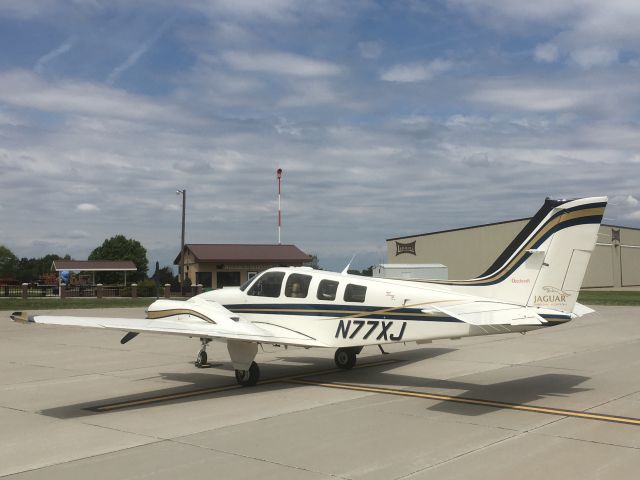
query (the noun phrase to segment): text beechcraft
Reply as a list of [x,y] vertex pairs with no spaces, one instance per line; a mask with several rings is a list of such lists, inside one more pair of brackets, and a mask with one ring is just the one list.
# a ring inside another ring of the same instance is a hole
[[147,309],[147,319],[107,318],[37,315],[16,312],[11,315],[13,321],[110,329],[127,332],[121,342],[125,343],[143,331],[199,338],[202,345],[195,364],[200,367],[207,362],[206,348],[211,339],[226,343],[237,381],[243,385],[254,385],[259,379],[259,368],[254,360],[260,344],[328,348],[336,349],[335,362],[339,368],[350,369],[355,365],[357,356],[365,346],[430,340],[527,331],[561,324],[592,311],[576,302],[607,201],[606,196],[568,200],[546,200],[543,206],[489,268],[479,278],[457,281],[412,281],[372,278],[314,270],[307,267],[270,269],[238,288],[225,288],[204,293],[185,301],[157,300]]

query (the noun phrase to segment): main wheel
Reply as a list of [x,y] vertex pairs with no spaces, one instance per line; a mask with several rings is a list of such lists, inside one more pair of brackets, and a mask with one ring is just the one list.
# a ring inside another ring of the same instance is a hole
[[206,364],[207,366],[207,355],[206,351],[202,350],[198,353],[198,354],[197,358],[195,362],[195,366],[198,368],[203,368]]
[[235,376],[238,383],[243,386],[252,386],[258,383],[260,376],[260,371],[258,366],[256,362],[252,362],[248,370],[235,370]]
[[356,363],[356,353],[353,349],[347,348],[340,348],[335,351],[334,359],[336,366],[342,369],[348,370],[353,368]]

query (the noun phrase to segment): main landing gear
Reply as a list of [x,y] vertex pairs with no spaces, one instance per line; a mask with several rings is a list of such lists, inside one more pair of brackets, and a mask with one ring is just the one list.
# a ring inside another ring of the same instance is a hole
[[206,351],[208,343],[210,343],[212,339],[201,338],[201,348],[199,352],[195,361],[195,366],[198,368],[203,368],[208,366],[208,360]]
[[260,371],[257,364],[254,360],[250,366],[248,370],[235,370],[235,376],[238,383],[243,386],[252,386],[258,383],[260,376]]
[[345,348],[338,348],[335,353],[334,358],[335,363],[337,367],[342,369],[349,370],[355,366],[357,354],[358,354],[362,351],[362,347],[347,347]]
[[254,342],[250,342],[228,339],[227,346],[231,361],[234,367],[236,380],[241,386],[252,386],[258,383],[260,376],[260,371],[258,366],[254,360],[258,350],[258,344]]

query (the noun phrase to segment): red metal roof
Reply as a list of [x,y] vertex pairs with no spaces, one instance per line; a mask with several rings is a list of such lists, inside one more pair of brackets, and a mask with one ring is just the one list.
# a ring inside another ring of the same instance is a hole
[[67,270],[76,271],[136,271],[137,269],[133,261],[95,261],[53,260],[53,269],[56,271],[63,271]]
[[[302,263],[311,261],[311,257],[303,252],[294,245],[254,244],[185,244],[185,250],[190,250],[198,262],[236,262],[240,263],[244,262],[281,263]],[[180,255],[179,254],[173,262],[177,265],[180,261]]]

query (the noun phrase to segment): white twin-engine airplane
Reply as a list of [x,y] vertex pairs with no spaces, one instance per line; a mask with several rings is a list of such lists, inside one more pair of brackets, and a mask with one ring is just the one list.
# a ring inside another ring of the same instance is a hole
[[351,369],[364,346],[403,342],[426,343],[430,340],[527,331],[561,324],[592,311],[576,302],[607,201],[606,196],[568,200],[546,200],[543,206],[485,273],[475,279],[459,281],[410,281],[373,278],[314,270],[307,267],[275,268],[266,271],[238,288],[225,288],[204,293],[185,301],[159,299],[149,306],[146,319],[108,318],[38,315],[16,312],[11,315],[13,321],[111,329],[128,332],[120,341],[124,344],[143,331],[200,338],[202,346],[197,358],[196,367],[207,363],[206,346],[212,340],[226,342],[238,384],[248,386],[258,383],[260,372],[254,360],[260,344],[288,346],[335,348],[335,363],[340,368]]

